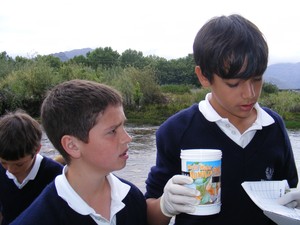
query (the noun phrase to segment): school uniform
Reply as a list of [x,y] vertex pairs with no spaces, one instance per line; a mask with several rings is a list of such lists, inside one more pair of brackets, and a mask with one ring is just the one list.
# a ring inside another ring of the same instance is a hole
[[246,131],[242,134],[226,119],[220,117],[210,104],[208,100],[209,93],[205,100],[188,108],[183,110],[172,116],[161,125],[156,134],[157,148],[157,158],[156,165],[152,167],[146,182],[146,198],[159,198],[163,193],[163,189],[168,180],[173,176],[177,174],[181,174],[181,164],[180,153],[182,149],[220,149],[222,153],[221,178],[221,212],[215,215],[203,216],[196,216],[185,214],[180,214],[176,216],[175,225],[194,225],[198,224],[219,225],[260,225],[275,224],[263,214],[262,210],[255,205],[240,185],[245,181],[276,180],[286,179],[291,187],[296,187],[298,182],[298,176],[290,141],[282,119],[277,113],[267,108],[261,108],[258,104],[254,105],[257,112],[257,118],[254,124]]
[[31,204],[34,200],[43,190],[48,184],[54,180],[56,176],[62,173],[62,165],[49,158],[37,154],[33,167],[28,175],[21,184],[18,182],[15,176],[8,171],[4,169],[0,163],[0,200],[1,210],[3,217],[2,225],[8,224],[14,219]]
[[111,188],[111,206],[110,219],[108,220],[101,215],[97,213],[76,193],[67,180],[65,174],[67,170],[67,166],[65,166],[63,174],[57,177],[42,193],[29,208],[22,213],[11,225],[61,225],[83,225],[146,225],[146,202],[143,194],[136,186],[131,183],[112,174],[106,175]]

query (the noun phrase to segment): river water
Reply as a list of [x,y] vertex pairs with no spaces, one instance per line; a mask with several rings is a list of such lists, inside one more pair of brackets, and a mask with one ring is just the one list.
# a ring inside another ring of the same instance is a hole
[[[151,167],[155,164],[156,152],[155,133],[158,127],[156,126],[131,126],[127,127],[128,133],[133,137],[133,141],[130,143],[129,158],[126,167],[123,169],[114,173],[117,175],[132,182],[133,183],[138,186],[143,193],[145,192],[145,181],[147,177],[149,171]],[[288,130],[289,135],[293,149],[299,176],[300,174],[300,130]],[[41,154],[53,157],[59,153],[54,149],[44,133],[42,141],[42,147]]]

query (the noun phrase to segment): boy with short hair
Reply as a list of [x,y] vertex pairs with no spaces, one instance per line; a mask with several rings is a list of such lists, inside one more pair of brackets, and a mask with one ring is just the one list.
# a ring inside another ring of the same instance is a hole
[[63,157],[67,165],[64,167],[63,174],[57,177],[54,182],[50,184],[32,205],[11,224],[14,225],[18,224],[27,225],[65,225],[69,224],[76,225],[100,224],[121,225],[146,225],[146,204],[144,196],[138,188],[129,182],[115,176],[112,172],[123,168],[128,158],[128,145],[132,139],[126,131],[124,126],[126,119],[123,109],[122,96],[114,89],[102,84],[84,80],[72,80],[61,83],[52,89],[42,104],[41,113],[42,124],[50,141]]
[[0,118],[0,206],[3,219],[1,224],[3,225],[8,224],[17,217],[20,213],[26,209],[48,184],[54,180],[54,178],[62,172],[62,166],[51,159],[43,156],[39,154],[41,147],[41,142],[42,132],[40,124],[24,111],[18,110],[19,111],[7,113]]
[[[246,194],[241,185],[245,181],[276,180],[286,179],[291,187],[297,187],[298,177],[290,141],[282,119],[277,113],[267,108],[261,108],[257,102],[261,92],[263,83],[262,78],[268,62],[268,46],[260,30],[250,21],[239,15],[214,17],[204,25],[196,35],[193,46],[195,63],[195,72],[202,86],[211,90],[204,100],[172,116],[161,125],[157,132],[157,156],[156,165],[152,167],[146,182],[146,194],[148,209],[149,224],[161,225],[169,223],[171,217],[176,215],[175,225],[199,225],[203,224],[212,225],[266,225],[272,223]],[[202,149],[218,149],[222,150],[221,181],[221,211],[217,214],[206,216],[194,216],[189,214],[195,212],[195,206],[200,203],[195,197],[200,195],[199,191],[183,186],[193,182],[191,178],[181,175],[181,168],[180,151],[187,149]]]

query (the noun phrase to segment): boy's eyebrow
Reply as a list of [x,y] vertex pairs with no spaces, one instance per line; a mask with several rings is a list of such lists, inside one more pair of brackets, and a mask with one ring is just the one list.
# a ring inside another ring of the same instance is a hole
[[123,125],[127,122],[127,121],[126,117],[125,120],[120,122],[121,123],[115,124],[105,129],[107,130],[114,129],[119,127]]

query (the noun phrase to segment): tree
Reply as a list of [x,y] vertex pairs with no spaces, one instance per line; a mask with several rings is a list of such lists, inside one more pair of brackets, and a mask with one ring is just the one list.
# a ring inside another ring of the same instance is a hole
[[274,93],[278,93],[279,92],[279,88],[275,85],[271,83],[265,82],[263,84],[262,92],[268,94]]
[[27,63],[19,69],[12,72],[2,80],[0,86],[0,90],[1,100],[3,100],[2,105],[1,112],[8,110],[14,110],[17,108],[21,108],[25,110],[32,115],[36,116],[39,115],[39,111],[41,103],[47,90],[53,85],[55,77],[55,73],[53,68],[49,66],[47,62],[41,58],[36,59]]
[[35,57],[34,60],[38,61],[42,61],[46,62],[49,66],[55,69],[59,69],[61,67],[62,63],[59,58],[51,55],[39,55]]
[[141,90],[140,83],[137,81],[134,86],[133,99],[135,104],[139,109],[143,96],[143,94]]
[[14,61],[10,56],[9,57],[5,51],[1,53],[0,54],[0,78],[2,78],[6,76],[13,70],[15,62]]
[[154,70],[150,67],[146,67],[141,70],[133,68],[131,68],[125,69],[124,73],[129,75],[131,78],[133,86],[137,92],[136,91],[135,95],[138,94],[140,98],[139,100],[139,104],[152,104],[164,102],[164,98],[162,94],[158,84],[157,83],[155,74]]
[[144,57],[143,58],[143,53],[139,51],[139,52],[135,50],[128,49],[123,52],[119,59],[120,63],[120,64],[123,68],[126,67],[130,66],[141,69],[142,68],[146,65],[146,61]]
[[88,65],[88,61],[86,57],[82,55],[77,55],[79,56],[74,56],[73,58],[68,61],[68,62],[78,64],[78,65],[82,65],[86,66]]
[[110,47],[106,47],[104,48],[97,48],[93,51],[87,53],[87,55],[88,65],[92,67],[94,69],[96,69],[101,66],[102,67],[106,69],[107,68],[112,68],[113,66],[117,66],[119,61],[118,60],[120,56],[120,54],[116,51],[115,51]]

